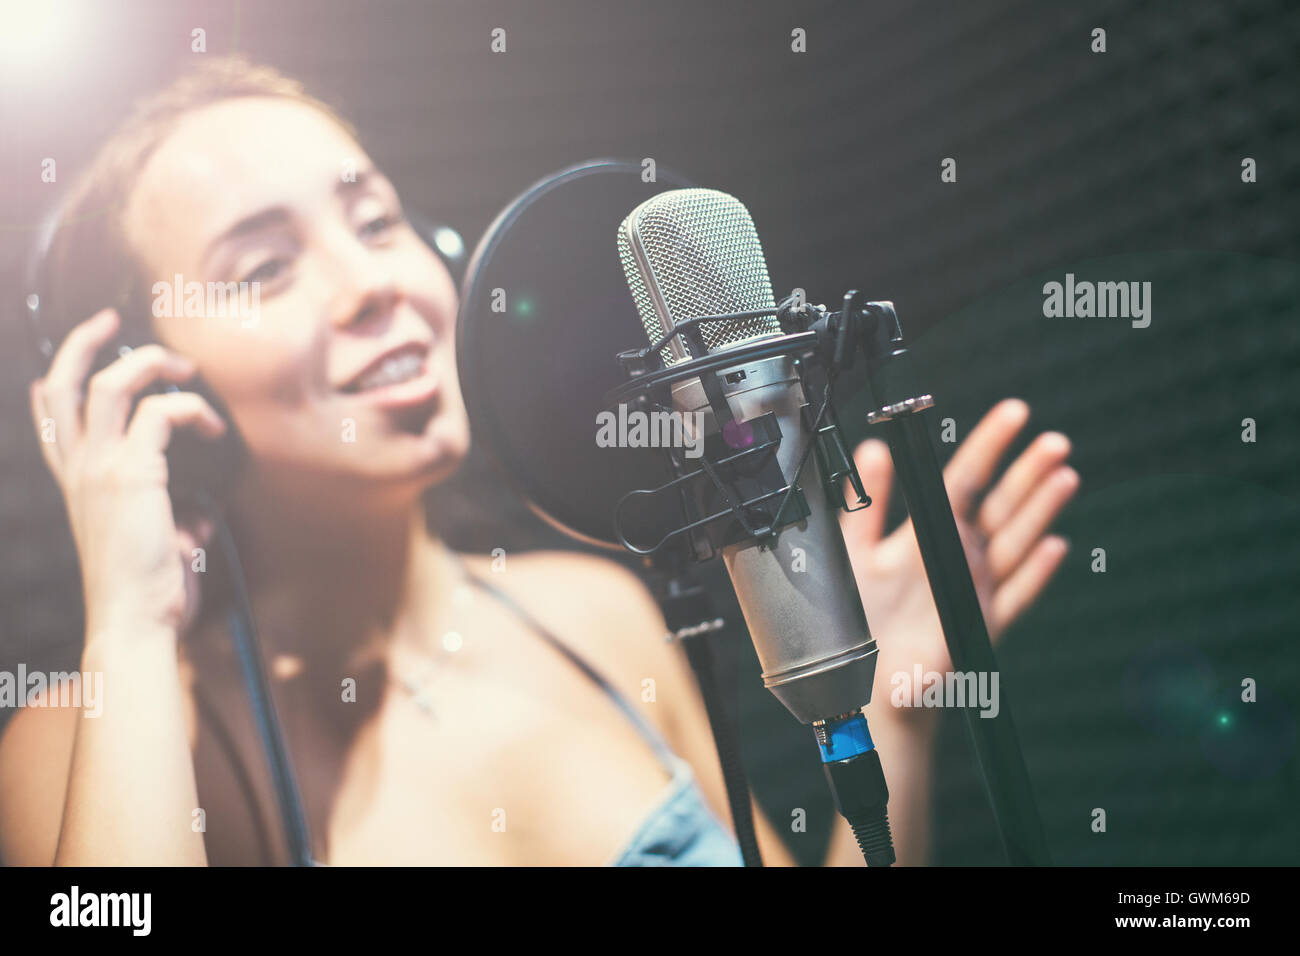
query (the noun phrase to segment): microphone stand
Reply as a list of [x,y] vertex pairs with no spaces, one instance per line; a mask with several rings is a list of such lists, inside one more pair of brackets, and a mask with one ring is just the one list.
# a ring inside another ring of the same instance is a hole
[[681,642],[700,688],[718,755],[733,825],[745,867],[763,867],[755,829],[748,779],[741,759],[736,687],[736,660],[727,644],[735,638],[733,631],[717,613],[710,593],[699,582],[679,554],[671,553],[653,563],[664,573],[654,592],[668,627],[668,639]]
[[[858,330],[867,361],[867,379],[872,408],[867,423],[878,427],[888,446],[916,537],[955,672],[993,673],[998,667],[926,421],[934,399],[915,388],[911,361],[892,303],[868,303],[863,313],[855,313],[856,291],[845,295],[843,315],[862,315]],[[1050,860],[1037,805],[1006,699],[991,719],[971,707],[963,710],[997,828],[1011,865],[1046,865]]]

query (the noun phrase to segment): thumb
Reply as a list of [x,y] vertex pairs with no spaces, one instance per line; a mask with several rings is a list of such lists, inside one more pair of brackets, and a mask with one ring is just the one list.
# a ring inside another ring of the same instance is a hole
[[[854,460],[865,490],[873,502],[870,506],[861,510],[841,515],[841,527],[846,543],[851,550],[856,546],[876,544],[883,531],[893,479],[892,460],[886,444],[878,439],[868,439],[859,444],[854,453]],[[846,480],[845,498],[850,503],[856,500],[855,494]]]
[[197,618],[202,595],[202,589],[199,579],[207,566],[207,557],[204,552],[215,530],[215,522],[205,515],[195,514],[182,521],[178,521],[176,527],[176,540],[183,569],[184,585],[186,595],[184,620],[181,625],[181,633],[187,633]]

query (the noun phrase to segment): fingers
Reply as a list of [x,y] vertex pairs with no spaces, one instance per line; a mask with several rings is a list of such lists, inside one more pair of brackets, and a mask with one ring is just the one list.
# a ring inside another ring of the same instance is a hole
[[1037,599],[1061,564],[1068,551],[1068,544],[1064,538],[1052,535],[1040,539],[1028,556],[998,588],[994,593],[989,610],[989,624],[991,636],[996,639]]
[[225,422],[206,400],[194,392],[176,392],[150,395],[141,400],[127,430],[127,440],[160,451],[165,449],[176,427],[193,427],[204,437],[217,438],[227,430]]
[[42,389],[42,380],[35,380],[29,387],[30,408],[42,453],[47,465],[56,476],[58,474],[59,458],[57,443],[57,424],[52,433],[47,433],[47,419],[53,420],[48,411]]
[[1039,483],[1067,458],[1071,449],[1069,438],[1058,432],[1049,432],[1040,435],[1012,464],[978,509],[977,527],[988,538],[992,538],[1013,515]]
[[81,422],[80,409],[84,385],[99,350],[107,344],[117,332],[120,322],[116,312],[107,308],[76,326],[68,335],[56,354],[46,375],[38,384],[46,414],[54,420],[60,440],[79,434]]
[[1017,399],[1006,399],[989,411],[960,445],[944,470],[944,478],[954,513],[960,519],[967,517],[974,501],[990,483],[999,461],[1029,418],[1029,407],[1024,401]]
[[989,541],[987,556],[989,567],[995,579],[1000,581],[1012,573],[1035,545],[1057,515],[1074,494],[1079,486],[1079,475],[1069,466],[1060,466],[1038,484],[1027,500]]
[[196,370],[194,364],[187,358],[154,343],[135,349],[91,377],[89,384],[85,416],[85,437],[90,440],[107,440],[121,435],[138,393],[156,381],[180,382],[190,378]]
[[[855,545],[874,544],[883,532],[893,480],[892,460],[886,443],[878,439],[869,439],[856,446],[854,460],[865,490],[873,502],[869,507],[852,513],[843,513],[840,518],[842,533],[851,551]],[[856,501],[856,493],[846,479],[845,484],[845,500],[851,504]]]
[[[196,369],[191,361],[156,344],[137,348],[91,376],[97,356],[120,329],[120,319],[116,312],[107,308],[73,329],[58,350],[46,376],[33,384],[31,392],[32,415],[47,463],[56,474],[69,449],[86,439],[106,441],[121,437],[137,395],[155,381],[180,382],[192,376]],[[210,416],[204,415],[192,422],[211,432],[214,426]],[[147,418],[141,430],[151,435],[159,434],[157,422]],[[52,421],[54,441],[48,441],[47,420]]]

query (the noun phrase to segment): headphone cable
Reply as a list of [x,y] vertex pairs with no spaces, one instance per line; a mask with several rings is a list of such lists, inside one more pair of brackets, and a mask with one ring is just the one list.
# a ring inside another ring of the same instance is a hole
[[239,660],[245,688],[271,776],[293,866],[316,866],[311,850],[310,830],[287,747],[271,694],[258,640],[245,578],[231,531],[221,511],[208,495],[202,495],[203,502],[214,517],[215,533],[229,573],[234,594],[234,604],[228,620],[228,629]]

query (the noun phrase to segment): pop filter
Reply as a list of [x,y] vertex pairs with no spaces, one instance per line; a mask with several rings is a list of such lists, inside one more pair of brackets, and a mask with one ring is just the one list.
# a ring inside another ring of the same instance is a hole
[[[616,505],[627,491],[661,485],[671,477],[660,449],[598,447],[597,420],[605,394],[627,378],[615,358],[620,351],[644,347],[648,342],[617,254],[616,235],[620,223],[635,206],[661,191],[694,185],[682,177],[659,167],[656,182],[644,182],[641,162],[601,159],[581,163],[543,178],[506,206],[483,235],[466,269],[457,324],[457,357],[460,381],[476,442],[483,442],[534,511],[561,530],[588,543],[621,550],[612,524]],[[653,540],[681,522],[678,507],[665,500],[666,514],[643,508],[623,528],[632,540]]]

